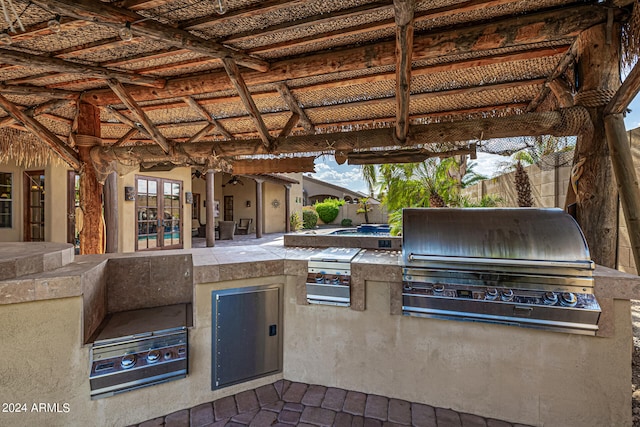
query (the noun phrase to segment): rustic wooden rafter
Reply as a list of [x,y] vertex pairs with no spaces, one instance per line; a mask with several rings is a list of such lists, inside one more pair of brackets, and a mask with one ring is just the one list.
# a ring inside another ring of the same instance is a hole
[[199,114],[208,122],[213,125],[218,132],[228,139],[233,139],[233,135],[232,135],[216,120],[193,98],[188,96],[183,98],[184,101]]
[[402,143],[406,140],[409,128],[409,115],[410,91],[414,29],[413,24],[415,4],[415,0],[394,0],[394,13],[396,24],[396,113],[396,121],[395,136],[397,140]]
[[57,89],[53,89],[44,87],[21,85],[8,85],[0,83],[0,93],[6,94],[25,95],[37,95],[57,99],[74,100],[80,98],[80,93],[72,91]]
[[309,118],[291,92],[288,86],[284,82],[277,85],[278,94],[282,97],[292,113],[294,113],[298,116],[301,123],[307,132],[314,132],[314,126]]
[[[579,126],[567,121],[568,117],[582,115],[586,110],[580,106],[564,110],[540,113],[529,113],[504,117],[496,117],[413,126],[407,139],[407,147],[437,143],[456,142],[462,140],[470,140],[542,135],[565,136],[575,135]],[[179,144],[180,151],[191,157],[196,158],[209,155],[214,152],[223,157],[246,156],[265,154],[281,154],[305,152],[349,151],[393,146],[394,128],[383,128],[351,132],[340,132],[309,135],[293,135],[278,141],[277,151],[270,151],[264,145],[261,139],[237,140],[230,142],[221,142],[201,141],[196,144]],[[150,162],[171,161],[171,156],[161,151],[159,147],[149,145],[117,148],[103,147],[97,149],[96,155],[109,159],[126,159],[144,155]]]
[[353,165],[381,164],[390,163],[414,163],[421,162],[429,158],[438,157],[442,158],[446,157],[450,157],[458,155],[476,155],[476,144],[469,144],[471,145],[455,149],[439,152],[432,151],[422,148],[398,150],[372,151],[365,151],[348,153],[347,158],[348,164]]
[[272,139],[259,111],[254,102],[250,92],[235,62],[231,59],[225,58],[223,62],[226,71],[229,77],[236,89],[248,113],[255,125],[264,144],[268,149],[272,149]]
[[[565,55],[557,65],[552,73],[546,78],[546,83],[549,83],[558,79],[568,68],[571,64],[575,63],[577,52],[577,48],[575,42],[571,47],[565,54]],[[535,98],[531,102],[527,109],[528,112],[535,111],[544,100],[551,90],[552,89],[546,84]]]
[[159,132],[155,126],[147,116],[140,108],[137,103],[129,94],[122,84],[116,80],[108,80],[109,86],[142,125],[155,142],[166,152],[168,153],[170,149],[170,144],[163,135]]
[[112,146],[117,147],[122,146],[132,139],[131,138],[140,131],[136,128],[131,128],[131,129],[127,131],[127,133],[117,140]]
[[[565,9],[559,17],[556,12],[544,12],[509,18],[470,27],[439,31],[414,36],[413,61],[437,58],[456,57],[464,53],[510,47],[526,46],[532,43],[554,40],[565,40],[576,35],[582,30],[598,23],[606,21],[606,13],[602,7],[583,5]],[[249,71],[242,75],[248,85],[257,85],[320,75],[329,75],[336,73],[390,65],[395,65],[395,41],[365,45],[280,61],[272,64],[268,72],[262,73]],[[188,77],[169,81],[165,89],[148,90],[141,88],[132,88],[131,94],[138,101],[189,95],[211,91],[230,89],[226,73],[214,72],[203,76]],[[87,101],[98,105],[113,104],[113,98],[105,91],[96,90],[88,93]],[[523,31],[530,33],[530,37],[520,37]]]
[[215,129],[215,125],[211,123],[208,123],[208,124],[187,141],[187,143],[193,143],[198,141],[214,129]]
[[0,107],[3,109],[17,121],[21,122],[31,133],[37,137],[47,145],[72,167],[76,170],[80,170],[80,161],[76,152],[68,146],[54,134],[36,120],[25,113],[3,96],[0,94]]
[[117,119],[124,124],[126,124],[131,127],[136,129],[142,134],[150,137],[150,134],[146,130],[140,123],[136,122],[125,115],[119,111],[110,106],[103,107],[107,111]]
[[232,163],[233,173],[237,175],[274,173],[287,173],[314,172],[314,165],[315,157],[310,156],[306,157],[293,157],[270,159],[248,160],[250,159],[234,160]]
[[283,128],[282,129],[278,136],[279,139],[284,138],[290,135],[292,131],[300,119],[300,116],[296,113],[294,111],[290,117]]
[[0,48],[0,57],[3,63],[64,73],[78,74],[86,77],[90,77],[102,79],[117,79],[130,84],[160,88],[164,87],[165,83],[164,79],[141,76],[131,72],[116,71],[101,67],[76,63],[57,58],[39,55],[28,54],[23,52]]
[[96,0],[32,0],[33,3],[57,13],[80,19],[94,21],[116,28],[120,28],[128,22],[132,27],[133,34],[164,42],[169,45],[188,49],[206,55],[219,58],[231,58],[238,63],[247,67],[261,71],[266,71],[269,67],[267,62],[208,40],[203,39],[186,31],[148,19],[134,11],[118,7]]
[[[74,101],[64,100],[57,100],[53,99],[55,100],[48,101],[42,104],[23,110],[24,114],[30,117],[34,117],[39,115],[48,113],[56,109],[69,105],[69,103]],[[12,125],[19,122],[11,115],[0,119],[0,128]]]
[[549,88],[556,98],[560,107],[565,108],[570,107],[574,105],[573,94],[571,89],[569,85],[566,81],[559,77],[560,78],[555,79],[544,84]]

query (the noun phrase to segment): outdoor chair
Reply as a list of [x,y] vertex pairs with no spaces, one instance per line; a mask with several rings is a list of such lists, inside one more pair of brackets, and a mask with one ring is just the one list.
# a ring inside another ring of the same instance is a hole
[[241,218],[238,225],[236,230],[236,234],[241,235],[239,234],[246,235],[247,235],[250,229],[251,224],[252,222],[252,218]]
[[192,219],[192,225],[191,229],[192,233],[192,237],[202,237],[200,236],[199,235],[199,228],[203,226],[202,225],[199,220],[200,219]]
[[231,221],[219,221],[219,240],[233,240],[236,226],[235,222]]

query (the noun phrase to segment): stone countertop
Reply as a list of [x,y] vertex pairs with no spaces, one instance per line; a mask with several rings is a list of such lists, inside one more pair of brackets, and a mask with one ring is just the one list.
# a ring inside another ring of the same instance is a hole
[[[195,284],[277,275],[305,275],[308,257],[320,252],[326,248],[262,246],[244,246],[201,248],[140,253],[93,255],[78,256],[71,262],[67,262],[68,245],[56,245],[50,248],[46,245],[35,246],[15,244],[0,261],[27,260],[35,256],[39,269],[50,250],[54,253],[49,259],[54,260],[47,264],[47,268],[35,273],[29,271],[29,267],[21,267],[27,274],[0,280],[0,304],[4,304],[83,295],[82,277],[98,266],[112,258],[138,258],[184,254],[190,254],[192,258]],[[353,261],[353,274],[357,280],[401,281],[400,251],[365,249],[360,252]],[[640,277],[597,265],[594,275],[596,296],[615,299],[640,299]]]

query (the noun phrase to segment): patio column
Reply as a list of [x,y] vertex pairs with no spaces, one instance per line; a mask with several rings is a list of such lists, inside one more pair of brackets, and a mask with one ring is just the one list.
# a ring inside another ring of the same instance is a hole
[[263,231],[263,184],[264,180],[260,179],[255,179],[256,185],[256,238],[261,238]]
[[206,171],[205,179],[206,177],[206,189],[205,193],[206,201],[206,223],[205,227],[206,231],[206,247],[215,247],[215,217],[214,185],[214,179],[215,171],[211,169]]
[[104,252],[103,244],[104,234],[102,219],[102,193],[103,187],[98,180],[96,171],[90,157],[90,150],[95,146],[101,144],[100,110],[96,106],[80,102],[77,119],[77,132],[75,139],[81,165],[79,188],[80,194],[80,207],[83,213],[83,227],[80,233],[80,254],[100,254]]
[[285,230],[286,234],[291,232],[290,217],[291,214],[290,209],[290,195],[291,185],[285,185]]
[[113,172],[108,175],[103,188],[104,211],[106,231],[106,246],[105,253],[118,253],[118,201],[117,180],[117,176],[115,172]]
[[593,261],[606,267],[615,268],[616,262],[618,199],[604,126],[604,109],[621,84],[619,67],[620,37],[620,26],[616,23],[608,31],[605,23],[583,31],[577,39],[578,54],[577,69],[579,90],[574,99],[576,104],[586,108],[592,125],[586,121],[583,133],[578,136],[575,152],[571,180],[576,184],[576,218],[584,233]]

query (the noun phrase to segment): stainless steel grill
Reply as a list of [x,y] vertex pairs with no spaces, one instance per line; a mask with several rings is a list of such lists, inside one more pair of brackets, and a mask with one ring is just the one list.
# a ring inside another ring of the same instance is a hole
[[597,330],[600,308],[593,294],[592,261],[583,235],[574,219],[559,209],[458,209],[436,208],[432,209],[405,209],[403,213],[403,314],[407,315],[445,319],[488,322],[574,333],[594,335]]

